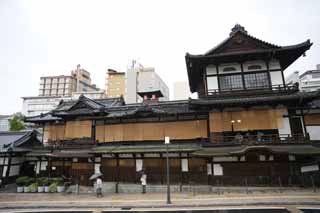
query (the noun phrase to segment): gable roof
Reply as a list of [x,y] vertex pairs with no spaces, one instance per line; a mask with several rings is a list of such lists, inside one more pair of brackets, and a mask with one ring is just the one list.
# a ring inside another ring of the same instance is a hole
[[312,44],[309,40],[298,44],[287,46],[280,46],[266,42],[250,35],[249,35],[241,25],[236,25],[232,30],[229,37],[213,48],[208,51],[204,54],[194,55],[187,53],[185,57],[187,68],[189,83],[191,92],[196,92],[198,88],[197,87],[202,78],[205,67],[208,64],[216,64],[249,60],[266,59],[274,58],[279,60],[282,70],[284,70],[308,50],[309,50]]
[[116,98],[96,99],[91,99],[81,95],[78,100],[74,101],[73,101],[62,102],[57,106],[58,107],[50,112],[55,116],[72,115],[83,115],[87,114],[98,113],[103,111],[106,109],[111,107],[124,105],[124,102],[123,97]]
[[[248,34],[242,26],[238,24],[236,24],[232,29],[232,33],[231,31],[230,36],[220,43],[213,48],[206,52],[204,55],[208,56],[209,55],[213,55],[221,53],[227,50],[225,49],[233,45],[241,47],[242,51],[245,47],[242,45],[247,45],[247,49],[248,48],[248,44],[254,45],[256,50],[259,49],[279,49],[282,47],[277,45],[266,42]],[[244,43],[245,41],[249,42],[245,44]],[[237,50],[232,51],[237,53]]]
[[30,145],[36,143],[40,143],[39,139],[37,137],[38,133],[36,130],[31,130],[33,131],[12,132],[0,132],[0,152],[7,152],[9,149],[13,151],[18,151],[21,146],[29,144]]

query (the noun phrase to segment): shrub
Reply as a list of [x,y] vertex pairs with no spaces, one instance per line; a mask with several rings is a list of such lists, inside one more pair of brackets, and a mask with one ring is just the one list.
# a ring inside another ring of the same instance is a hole
[[38,184],[36,183],[32,183],[32,184],[28,186],[29,193],[30,192],[36,192],[38,187]]
[[29,185],[30,178],[27,176],[20,176],[22,177],[18,177],[16,180],[16,182],[17,186],[25,186]]
[[40,186],[45,186],[49,185],[48,182],[48,178],[46,177],[41,177],[37,179],[37,184]]
[[26,186],[28,186],[34,183],[35,183],[35,179],[30,177],[29,177],[26,182],[26,184],[25,182]]
[[51,184],[50,184],[49,188],[49,192],[52,193],[57,192],[57,183],[53,183]]
[[64,183],[63,178],[59,177],[55,177],[57,178],[53,178],[53,183],[56,183],[58,187],[59,186],[63,186]]

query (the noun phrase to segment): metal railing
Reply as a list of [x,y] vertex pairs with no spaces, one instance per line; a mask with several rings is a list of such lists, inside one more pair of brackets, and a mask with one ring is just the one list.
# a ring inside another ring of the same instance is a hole
[[264,93],[262,94],[269,93],[290,93],[299,91],[299,87],[297,84],[293,84],[287,85],[279,84],[281,85],[272,85],[271,87],[251,88],[245,88],[247,89],[241,88],[233,88],[221,90],[218,89],[208,90],[207,95],[210,96],[226,95],[245,94],[259,94]]

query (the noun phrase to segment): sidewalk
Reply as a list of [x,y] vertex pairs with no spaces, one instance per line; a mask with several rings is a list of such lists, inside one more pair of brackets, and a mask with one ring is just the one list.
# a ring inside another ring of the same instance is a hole
[[167,206],[166,201],[166,193],[140,194],[106,194],[101,198],[96,198],[93,194],[67,195],[62,194],[34,193],[22,194],[24,193],[0,193],[0,210],[11,209],[19,209],[28,208],[32,209],[37,208],[74,208],[78,209],[83,208],[123,208],[127,209],[134,208],[164,208],[171,207],[178,208],[199,207],[244,206],[270,206],[305,205],[320,206],[320,193],[306,192],[298,192],[294,193],[280,193],[258,194],[224,194],[220,195],[214,194],[202,194],[194,195],[191,193],[175,193],[171,194],[172,204]]

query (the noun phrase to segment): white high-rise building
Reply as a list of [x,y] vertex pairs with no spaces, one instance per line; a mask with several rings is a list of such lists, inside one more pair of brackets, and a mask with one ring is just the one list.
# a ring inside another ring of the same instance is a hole
[[299,83],[299,89],[302,91],[307,91],[307,92],[319,90],[320,88],[320,64],[319,64],[317,65],[316,66],[316,70],[309,70],[304,72],[303,74],[299,75],[299,71],[296,71],[290,75],[286,78],[286,83],[288,84]]
[[142,65],[134,63],[129,67],[128,68],[126,74],[126,95],[125,97],[126,103],[135,103],[142,102],[142,98],[138,96],[137,92],[146,92],[151,91],[160,90],[164,97],[163,97],[158,100],[163,101],[168,101],[169,99],[169,88],[155,71],[155,69],[151,67],[143,67]]
[[174,100],[184,100],[189,98],[190,96],[190,91],[189,86],[187,81],[181,81],[179,82],[175,82],[174,85]]

